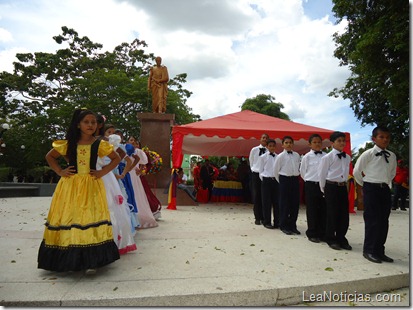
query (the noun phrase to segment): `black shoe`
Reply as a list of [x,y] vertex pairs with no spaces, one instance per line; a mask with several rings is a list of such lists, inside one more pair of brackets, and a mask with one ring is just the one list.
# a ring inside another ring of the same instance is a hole
[[300,235],[302,233],[295,228],[291,230],[291,232],[297,235]]
[[392,210],[397,210],[397,208],[396,207],[392,207]]
[[332,244],[328,244],[330,248],[334,249],[335,250],[341,250],[341,248],[339,244],[335,243],[330,243]]
[[261,225],[261,220],[255,220],[255,225]]
[[373,254],[365,253],[363,253],[363,256],[368,260],[371,262],[376,263],[382,263],[381,259]]
[[291,231],[282,229],[281,231],[285,234],[288,235],[292,235],[293,233]]
[[384,254],[382,255],[380,255],[379,258],[381,261],[387,262],[391,263],[395,261],[393,259],[389,257]]
[[407,211],[406,208],[401,208],[401,210],[406,211]]
[[352,250],[352,247],[348,244],[344,244],[346,245],[340,245],[341,248],[347,250]]
[[309,237],[308,240],[315,243],[320,243],[320,239],[318,238]]
[[275,229],[275,227],[270,224],[264,224],[264,227],[270,229]]

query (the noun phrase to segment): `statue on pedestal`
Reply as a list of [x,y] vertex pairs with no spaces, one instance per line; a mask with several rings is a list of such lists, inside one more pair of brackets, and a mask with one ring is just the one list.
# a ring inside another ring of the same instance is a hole
[[166,66],[161,65],[162,58],[158,56],[159,57],[155,57],[156,65],[151,68],[149,73],[148,86],[148,91],[151,91],[152,95],[152,109],[153,113],[165,113],[166,109],[166,102],[168,90],[167,84],[169,80],[168,70]]

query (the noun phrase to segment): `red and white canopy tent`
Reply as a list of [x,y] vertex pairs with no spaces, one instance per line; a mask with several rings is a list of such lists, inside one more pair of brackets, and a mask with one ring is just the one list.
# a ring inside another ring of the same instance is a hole
[[[322,137],[323,143],[323,147],[327,147],[331,145],[329,138],[334,130],[325,129],[293,122],[258,113],[248,110],[238,112],[180,126],[174,126],[172,130],[172,160],[173,168],[179,168],[183,160],[183,154],[197,154],[203,156],[241,156],[248,157],[252,147],[259,145],[261,134],[268,133],[269,137],[276,140],[277,144],[276,153],[282,152],[281,143],[282,138],[287,135],[291,136],[294,140],[294,150],[300,154],[304,154],[310,150],[308,143],[308,139],[311,134],[317,133]],[[351,154],[350,134],[346,132],[346,145],[345,149],[346,153]],[[171,209],[177,206],[172,205]]]

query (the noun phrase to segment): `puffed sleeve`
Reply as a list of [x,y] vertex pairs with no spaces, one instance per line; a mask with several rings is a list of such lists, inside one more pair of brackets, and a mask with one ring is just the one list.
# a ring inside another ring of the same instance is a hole
[[53,150],[54,149],[60,154],[63,156],[67,154],[68,142],[67,140],[57,140],[52,143]]
[[109,155],[114,149],[112,145],[107,141],[103,140],[102,139],[99,145],[98,154],[99,157],[103,157]]
[[148,158],[145,152],[141,149],[137,149],[135,150],[136,154],[140,157],[139,163],[138,161],[138,164],[143,165],[145,165],[149,163]]

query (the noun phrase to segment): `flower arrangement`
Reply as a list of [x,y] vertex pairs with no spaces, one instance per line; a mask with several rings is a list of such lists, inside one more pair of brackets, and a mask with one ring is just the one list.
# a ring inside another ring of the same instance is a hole
[[148,163],[141,171],[142,175],[149,174],[154,174],[160,171],[162,167],[163,162],[161,157],[157,152],[153,151],[152,151],[146,146],[141,149],[146,153],[146,154],[148,158]]

